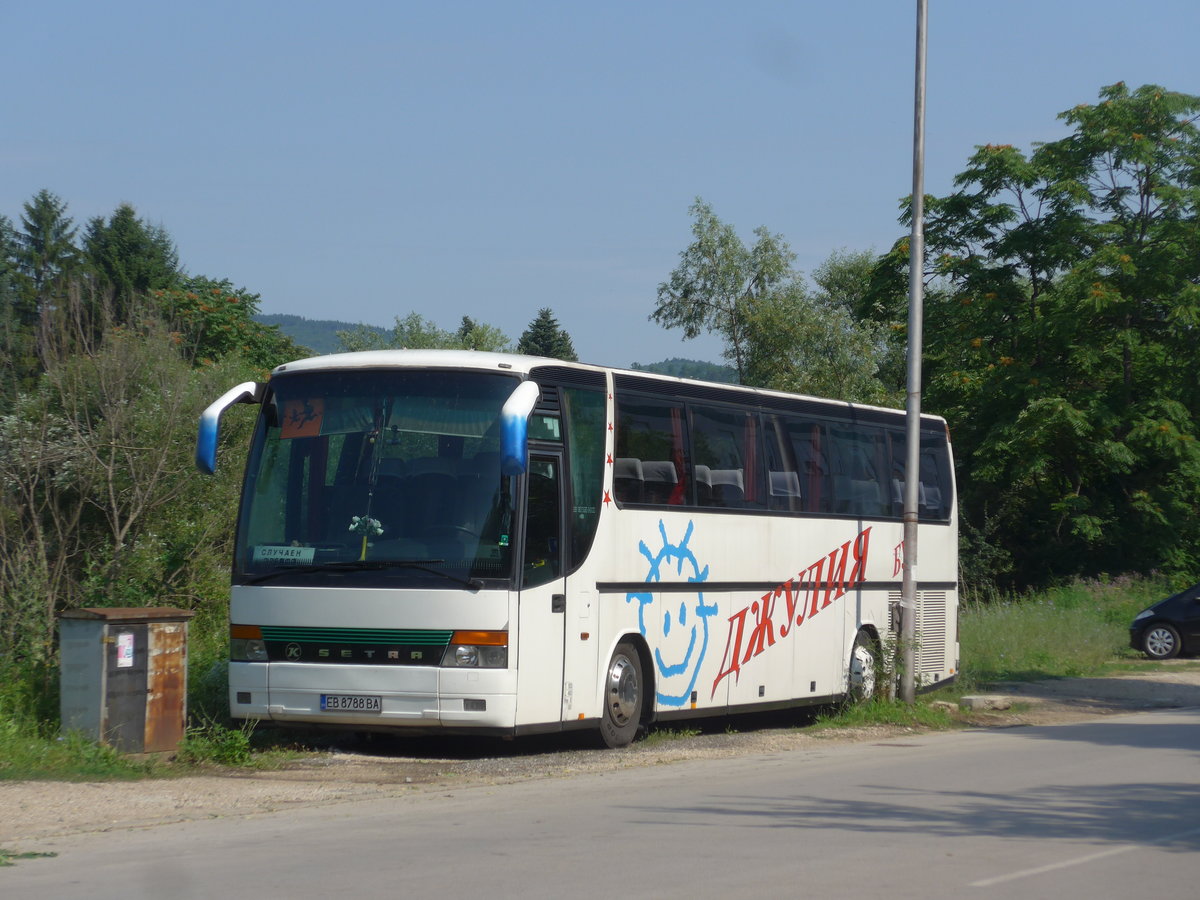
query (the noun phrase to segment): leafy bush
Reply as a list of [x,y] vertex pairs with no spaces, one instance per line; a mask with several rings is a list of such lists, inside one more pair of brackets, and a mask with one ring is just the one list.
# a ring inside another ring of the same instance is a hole
[[252,722],[247,722],[238,728],[230,728],[209,718],[188,729],[177,756],[179,762],[192,765],[207,763],[235,766],[246,765],[252,759],[251,737],[255,726]]

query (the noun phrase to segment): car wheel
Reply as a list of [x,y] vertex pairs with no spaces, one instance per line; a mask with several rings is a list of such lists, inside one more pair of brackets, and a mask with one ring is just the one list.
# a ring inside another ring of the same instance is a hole
[[600,726],[601,736],[605,745],[610,748],[624,747],[633,741],[641,725],[644,702],[644,687],[640,657],[635,646],[623,641],[616,648],[606,671],[605,680],[604,706]]
[[1173,658],[1179,655],[1181,648],[1181,640],[1178,631],[1172,626],[1166,623],[1156,623],[1145,630],[1142,639],[1142,648],[1145,655],[1152,659],[1161,660]]

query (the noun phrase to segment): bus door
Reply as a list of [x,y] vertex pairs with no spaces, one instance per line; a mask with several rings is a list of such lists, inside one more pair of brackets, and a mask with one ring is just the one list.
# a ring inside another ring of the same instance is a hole
[[523,536],[522,577],[518,606],[517,661],[517,725],[561,722],[567,585],[565,577],[563,512],[565,500],[562,453],[556,451],[538,452],[529,455]]

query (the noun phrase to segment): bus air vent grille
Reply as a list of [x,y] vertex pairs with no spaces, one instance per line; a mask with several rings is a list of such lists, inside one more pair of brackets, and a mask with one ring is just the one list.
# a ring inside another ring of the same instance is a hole
[[918,599],[918,609],[916,625],[917,641],[917,673],[921,675],[939,673],[945,670],[947,626],[947,596],[945,592],[924,592]]

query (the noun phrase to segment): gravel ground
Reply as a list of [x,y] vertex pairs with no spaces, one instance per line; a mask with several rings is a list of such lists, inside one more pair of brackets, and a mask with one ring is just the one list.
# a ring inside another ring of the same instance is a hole
[[[818,752],[840,742],[879,740],[914,733],[913,729],[888,726],[818,730],[800,727],[794,712],[766,717],[742,717],[704,722],[700,734],[661,733],[621,751],[593,750],[583,735],[502,742],[465,738],[455,740],[381,738],[306,758],[272,771],[223,770],[212,774],[127,782],[79,783],[51,782],[0,782],[0,848],[19,850],[19,841],[82,832],[143,828],[185,820],[253,815],[296,807],[384,798],[425,791],[450,791],[536,778],[562,777],[703,758],[768,755],[799,751]],[[1012,709],[964,714],[961,718],[970,727],[1059,724],[1150,708],[1200,706],[1200,670],[1193,664],[1172,661],[1145,673],[1125,676],[996,685],[990,692],[1012,698]]]

